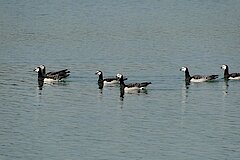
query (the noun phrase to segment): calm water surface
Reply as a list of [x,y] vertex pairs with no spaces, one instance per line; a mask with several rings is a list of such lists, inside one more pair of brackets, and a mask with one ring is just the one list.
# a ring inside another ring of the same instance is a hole
[[[41,159],[93,159],[111,160],[116,159],[129,160],[150,159],[185,160],[189,159],[233,160],[240,159],[240,81],[223,82],[223,71],[219,68],[224,62],[230,66],[230,72],[240,72],[240,37],[240,2],[236,0],[228,1],[221,0],[207,1],[194,0],[188,1],[167,0],[135,1],[62,1],[58,0],[46,1],[26,1],[2,0],[0,4],[0,106],[0,160],[20,159],[24,160]],[[147,94],[126,94],[124,99],[119,98],[119,87],[105,87],[100,91],[97,85],[97,78],[94,74],[96,70],[102,70],[105,76],[114,76],[119,72],[128,77],[128,82],[152,81]],[[71,75],[66,82],[52,85],[45,84],[40,91],[37,82],[37,74],[33,72],[33,68],[44,63],[49,71],[67,68],[71,70]],[[183,73],[179,71],[181,66],[188,66],[191,74],[219,74],[220,78],[216,82],[208,83],[185,85]]]

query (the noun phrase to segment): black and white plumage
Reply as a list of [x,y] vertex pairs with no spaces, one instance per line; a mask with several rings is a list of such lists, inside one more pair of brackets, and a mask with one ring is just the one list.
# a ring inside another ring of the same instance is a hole
[[190,75],[189,71],[187,67],[183,67],[179,70],[185,72],[185,79],[186,83],[195,82],[203,82],[210,81],[214,80],[218,78],[218,75],[196,75],[190,76]]
[[60,81],[69,76],[70,71],[67,69],[62,70],[54,72],[50,72],[46,73],[46,67],[43,65],[41,65],[37,67],[33,70],[38,73],[38,80],[41,80],[45,82],[46,83],[51,82],[55,82]]
[[[119,84],[119,79],[117,77],[103,78],[103,72],[99,70],[97,70],[95,74],[99,76],[98,81],[99,88],[102,88],[104,86],[112,86],[116,84]],[[127,78],[124,78],[124,80],[127,80]]]
[[150,84],[152,83],[150,82],[134,83],[126,84],[124,83],[124,79],[122,74],[117,74],[117,76],[120,82],[120,95],[122,98],[125,92],[128,93],[136,93],[136,92],[138,93],[142,91],[146,91],[146,87]]
[[229,73],[229,69],[228,65],[224,64],[221,66],[221,69],[225,70],[224,71],[224,79],[229,80],[240,80],[240,73]]

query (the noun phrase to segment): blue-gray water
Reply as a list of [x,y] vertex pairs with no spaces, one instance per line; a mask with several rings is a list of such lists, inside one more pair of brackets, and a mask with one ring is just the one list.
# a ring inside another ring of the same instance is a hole
[[[224,73],[219,67],[224,63],[228,64],[231,72],[240,72],[240,2],[236,0],[214,0],[210,1],[200,0],[189,0],[113,1],[82,1],[72,0],[30,1],[0,0],[0,139],[0,160],[7,160],[17,159],[28,160],[51,159],[55,160],[66,159],[76,160],[80,159],[95,160],[141,160],[159,159],[172,160],[200,160],[204,159],[219,160],[233,160],[240,159],[240,81],[229,81],[227,85],[222,78]],[[145,81],[153,82],[148,88],[148,94],[126,94],[124,100],[119,99],[119,87],[104,87],[102,94],[97,87],[97,78],[94,74],[96,70],[102,70],[105,77],[113,76],[120,72],[128,78],[127,83]],[[52,85],[44,85],[42,90],[38,90],[37,75],[32,68],[44,63],[48,71],[52,71],[67,68],[71,70],[71,75],[66,82]],[[184,82],[184,74],[178,70],[183,66],[188,66],[191,74],[219,74],[221,79],[212,83],[191,84],[187,89]]]

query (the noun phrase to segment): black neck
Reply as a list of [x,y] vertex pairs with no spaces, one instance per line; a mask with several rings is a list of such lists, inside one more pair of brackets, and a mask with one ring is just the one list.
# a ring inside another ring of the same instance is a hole
[[229,78],[229,70],[227,66],[226,69],[224,71],[224,78]]
[[190,81],[191,77],[189,73],[188,69],[186,69],[185,74],[185,79],[186,81]]
[[38,80],[44,80],[45,76],[46,75],[43,75],[41,68],[38,72]]
[[42,75],[45,75],[46,73],[46,71],[45,66],[42,70]]
[[103,81],[103,75],[101,73],[99,76],[98,82]]
[[41,70],[39,71],[38,72],[38,78],[43,78],[43,74]]
[[102,72],[99,76],[98,83],[99,89],[103,89],[104,84],[103,80],[103,76]]
[[119,80],[120,84],[120,97],[122,97],[123,99],[124,95],[124,91],[125,85],[123,77],[122,76]]
[[119,80],[120,84],[121,85],[125,87],[125,85],[123,77],[122,76]]

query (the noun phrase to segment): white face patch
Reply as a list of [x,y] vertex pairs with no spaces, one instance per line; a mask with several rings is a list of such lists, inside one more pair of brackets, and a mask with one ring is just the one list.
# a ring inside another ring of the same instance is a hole
[[100,71],[96,71],[97,76],[98,75],[101,75],[103,73]]
[[186,67],[182,67],[180,70],[184,72],[188,69]]
[[123,75],[119,73],[117,75],[118,78],[121,78]]
[[34,69],[35,72],[39,72],[40,71],[39,67],[38,67]]
[[44,68],[45,70],[45,66],[43,65],[38,66],[43,70]]
[[227,66],[226,65],[222,65],[221,67],[223,70],[227,69]]

